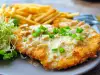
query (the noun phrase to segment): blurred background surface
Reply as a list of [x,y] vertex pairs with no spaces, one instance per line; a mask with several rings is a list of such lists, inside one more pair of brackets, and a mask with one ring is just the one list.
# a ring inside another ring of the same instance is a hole
[[[9,4],[7,5],[14,3],[37,3],[41,4],[50,5],[54,7],[59,9],[61,11],[75,12],[79,12],[83,14],[92,14],[97,16],[98,18],[99,19],[100,19],[99,14],[100,16],[100,0],[0,0],[0,5],[2,5],[4,3]],[[98,64],[94,69],[84,74],[85,75],[100,75],[100,64]]]
[[100,0],[0,0],[0,4],[5,3],[9,4],[14,3],[34,3],[47,4],[51,5],[58,8],[61,7],[59,8],[64,8],[64,11],[66,8],[66,11],[71,11],[71,12],[75,11],[79,11],[79,12],[92,14],[99,15],[100,13]]

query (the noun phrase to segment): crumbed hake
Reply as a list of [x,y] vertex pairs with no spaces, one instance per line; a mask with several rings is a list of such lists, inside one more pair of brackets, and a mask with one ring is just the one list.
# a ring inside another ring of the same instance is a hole
[[[85,24],[85,23],[72,20],[73,21],[71,21],[67,23],[70,25],[64,24],[68,22],[59,23],[60,25],[57,27],[56,27],[53,25],[48,24],[38,25],[30,25],[26,24],[19,26],[18,30],[17,30],[13,33],[16,35],[16,39],[13,41],[16,42],[16,45],[15,45],[17,49],[20,53],[25,54],[31,58],[39,60],[42,65],[43,65],[45,69],[55,69],[59,70],[61,69],[65,69],[69,67],[74,66],[83,62],[89,58],[96,57],[96,53],[99,51],[100,47],[100,34],[96,33],[96,31],[87,24]],[[74,21],[74,25],[73,23]]]

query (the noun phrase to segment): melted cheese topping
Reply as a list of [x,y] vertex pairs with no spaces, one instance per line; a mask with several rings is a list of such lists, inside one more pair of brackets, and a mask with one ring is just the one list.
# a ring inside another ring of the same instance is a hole
[[[67,58],[72,56],[73,52],[73,50],[76,44],[77,46],[78,42],[80,41],[73,38],[70,36],[62,36],[58,34],[55,34],[55,38],[51,39],[50,40],[49,35],[45,35],[43,34],[37,37],[33,37],[32,35],[33,31],[39,28],[40,26],[41,25],[36,25],[34,26],[30,26],[29,25],[28,30],[24,30],[23,28],[25,34],[25,31],[29,31],[30,34],[26,35],[28,36],[23,36],[23,39],[22,44],[24,49],[27,50],[31,50],[32,48],[30,47],[35,47],[41,44],[46,44],[48,47],[48,53],[47,51],[48,58],[48,62],[53,61],[51,60],[56,60],[57,61],[62,58],[65,57]],[[86,37],[90,38],[91,37],[95,35],[94,30],[87,25],[85,26],[81,26],[84,30],[82,34],[83,35]],[[58,52],[60,51],[55,52],[51,51],[53,50],[51,49],[58,48],[60,47],[64,48],[65,52],[63,53]],[[48,28],[48,31],[52,31],[54,27],[50,25],[42,25],[47,28]],[[74,28],[69,32],[75,33],[75,29]],[[22,35],[23,30],[21,33]]]

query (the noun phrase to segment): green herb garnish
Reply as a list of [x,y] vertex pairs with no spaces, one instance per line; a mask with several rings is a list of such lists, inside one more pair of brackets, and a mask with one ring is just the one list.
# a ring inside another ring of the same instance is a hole
[[13,57],[12,53],[7,53],[9,54],[5,54],[4,53],[3,60],[8,60],[12,58]]
[[70,35],[73,37],[71,38],[76,38],[78,36],[75,34]]
[[66,30],[65,28],[64,28],[60,28],[60,32],[61,34],[67,31]]
[[39,34],[35,32],[31,34],[33,35],[31,36],[38,37],[39,35]]
[[19,22],[19,19],[18,18],[14,18],[8,21],[15,24],[14,25],[14,26],[18,26]]
[[32,34],[34,37],[37,37],[41,34],[47,34],[48,33],[48,29],[45,27],[41,25],[40,27],[35,30]]
[[76,38],[77,40],[81,40],[81,42],[84,38],[81,36],[77,36]]
[[41,34],[41,31],[43,31],[39,28],[35,30],[35,33],[40,34]]
[[4,55],[5,53],[5,51],[4,50],[0,50],[0,55]]
[[66,32],[66,29],[64,28],[60,28],[59,30],[59,34],[62,34],[60,35],[65,36]]
[[64,28],[68,29],[67,30],[67,31],[72,29],[68,26]]
[[46,33],[48,33],[48,29],[42,25],[38,28],[42,31],[40,32],[45,34]]
[[60,34],[62,36],[69,36],[78,40],[83,40],[83,37],[81,37],[75,34],[78,33],[82,33],[83,31],[83,29],[82,28],[78,28],[76,29],[76,33],[74,33],[74,34],[70,32],[71,28],[68,26],[61,28],[54,28],[53,30],[53,34],[52,32],[48,32],[48,29],[42,25],[37,29],[36,29],[34,33],[31,34],[35,37],[41,36],[39,35],[41,34],[45,34],[49,35],[49,38],[54,38],[55,33],[56,34]]
[[53,31],[54,34],[56,34],[60,31],[59,30],[58,28],[54,28]]
[[42,25],[41,24],[40,29],[44,30],[48,29]]
[[54,38],[54,34],[49,33],[49,38]]
[[69,36],[72,36],[72,33],[68,33]]
[[83,31],[83,29],[81,28],[77,28],[76,31],[78,33],[82,33]]
[[65,27],[59,29],[59,33],[63,36],[68,36],[69,34],[69,37],[71,33],[69,31],[71,30],[69,26]]
[[58,52],[56,51],[59,49],[55,48],[51,50],[54,52]]
[[59,51],[60,53],[64,53],[65,51],[65,49],[61,47],[60,46]]
[[15,51],[13,51],[8,53],[6,52],[3,56],[3,60],[9,60],[17,57],[17,52]]
[[13,20],[14,25],[17,26],[18,26],[19,22],[19,19],[15,18]]

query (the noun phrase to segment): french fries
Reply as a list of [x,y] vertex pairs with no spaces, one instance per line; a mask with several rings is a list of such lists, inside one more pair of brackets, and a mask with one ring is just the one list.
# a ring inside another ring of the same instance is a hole
[[46,17],[54,12],[56,12],[56,10],[54,9],[50,9],[48,12],[43,15],[40,16],[35,19],[35,21],[38,21]]
[[52,18],[43,23],[44,24],[48,24],[52,22],[53,20],[59,16],[60,16],[60,13],[59,13]]
[[51,14],[41,20],[40,23],[42,23],[50,19],[51,18],[53,18],[56,14],[57,16],[58,12],[55,12]]
[[48,24],[53,23],[54,20],[60,17],[68,19],[69,18],[73,18],[75,16],[79,15],[79,13],[68,13],[60,12],[48,5],[44,5],[34,4],[14,4],[7,7],[6,7],[5,3],[4,6],[3,4],[0,10],[0,13],[4,15],[9,18],[10,17],[15,17],[19,19],[20,20],[20,24],[19,25],[26,23],[30,25],[43,24]]

